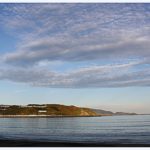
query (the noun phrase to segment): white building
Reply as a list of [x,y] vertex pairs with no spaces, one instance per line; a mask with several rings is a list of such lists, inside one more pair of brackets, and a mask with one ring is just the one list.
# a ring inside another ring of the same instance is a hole
[[44,110],[40,110],[37,112],[42,113],[46,113],[48,111]]

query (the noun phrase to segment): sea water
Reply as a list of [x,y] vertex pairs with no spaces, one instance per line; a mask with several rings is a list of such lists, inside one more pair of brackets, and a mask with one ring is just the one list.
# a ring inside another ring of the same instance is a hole
[[59,142],[67,142],[88,143],[92,143],[125,144],[150,144],[150,115],[129,115],[125,116],[115,116],[93,117],[70,117],[48,118],[0,118],[0,139],[24,139],[40,141]]

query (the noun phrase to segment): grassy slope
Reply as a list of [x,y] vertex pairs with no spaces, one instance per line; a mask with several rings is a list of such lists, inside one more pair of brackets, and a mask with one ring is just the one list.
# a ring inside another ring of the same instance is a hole
[[[82,108],[74,106],[69,106],[54,104],[48,104],[45,108],[29,107],[10,106],[10,107],[5,110],[0,110],[0,115],[37,115],[41,114],[48,115],[62,115],[79,116],[96,116],[97,114],[95,112],[88,108]],[[46,110],[46,113],[41,113],[37,112],[40,110]]]

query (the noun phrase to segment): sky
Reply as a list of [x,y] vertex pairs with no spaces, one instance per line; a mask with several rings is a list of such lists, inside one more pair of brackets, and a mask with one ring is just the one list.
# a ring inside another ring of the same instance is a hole
[[28,4],[8,4],[0,3],[0,90],[0,104],[16,104],[25,105],[31,103],[56,103],[68,105],[72,105],[97,108],[110,110],[115,112],[120,111],[143,113],[150,113],[150,50],[150,4],[135,3],[126,4],[96,3],[84,4],[78,3]]

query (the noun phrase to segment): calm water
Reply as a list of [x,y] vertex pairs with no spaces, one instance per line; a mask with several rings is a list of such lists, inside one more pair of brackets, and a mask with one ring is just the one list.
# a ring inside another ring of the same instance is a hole
[[80,142],[105,143],[134,144],[138,143],[139,144],[150,144],[150,115],[139,115],[137,116],[127,116],[93,117],[85,117],[69,118],[0,118],[0,138],[5,139],[3,138],[12,139],[28,139],[44,141],[52,141],[75,142]]

